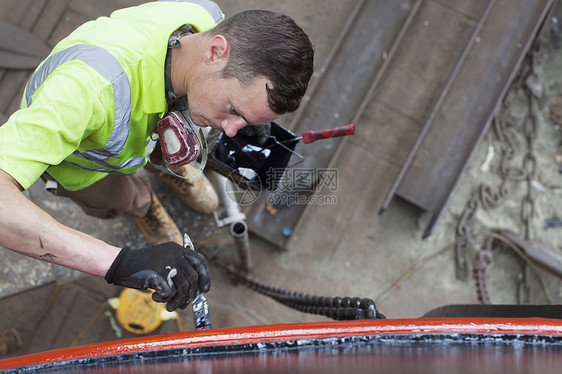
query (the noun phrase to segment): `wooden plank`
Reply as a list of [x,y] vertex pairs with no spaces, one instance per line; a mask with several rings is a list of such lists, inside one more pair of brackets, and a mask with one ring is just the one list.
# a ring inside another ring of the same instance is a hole
[[[0,11],[0,20],[12,23],[26,30],[30,29],[32,22],[34,22],[37,16],[33,9],[43,6],[46,0],[37,0],[39,1],[27,0],[16,1],[10,0],[6,0],[3,5]],[[9,102],[4,101],[0,101],[0,109],[0,113],[4,113],[9,114],[8,111]],[[3,80],[9,70],[7,69],[0,69],[0,93],[2,92]],[[4,97],[5,101],[9,98]],[[7,90],[9,93],[9,86]],[[2,96],[0,94],[0,100]]]
[[[0,111],[8,115],[12,113],[10,106],[12,102],[16,97],[17,93],[21,92],[22,87],[24,84],[24,80],[30,75],[29,71],[11,70],[7,70],[3,78],[2,83],[0,86]],[[21,96],[18,98],[21,99]]]
[[49,38],[61,20],[63,15],[70,4],[71,0],[49,0],[48,5],[41,16],[31,30],[38,35],[42,35],[49,44],[53,47],[58,40],[54,42]]
[[[346,40],[337,52],[324,72],[325,78],[320,80],[313,88],[303,107],[295,118],[291,128],[298,135],[306,129],[319,129],[344,124],[353,118],[384,59],[385,52],[389,50],[414,2],[410,1],[364,1],[352,17],[353,21],[347,25],[342,33]],[[271,215],[268,204],[271,194],[264,193],[252,207],[247,220],[250,230],[255,234],[283,248],[288,238],[287,231],[295,228],[306,205],[298,204],[280,207],[276,215]],[[306,160],[298,165],[299,170],[312,170],[325,167],[329,164],[339,143],[339,138],[327,141],[321,141],[301,147],[297,150]],[[299,195],[305,200],[312,194],[313,186],[306,186],[310,188]]]
[[[5,78],[5,82],[0,87],[0,103],[5,103],[3,108],[0,108],[0,112],[3,109],[5,113],[10,114],[19,108],[21,100],[21,96],[24,90],[25,85],[32,71],[9,71]],[[42,9],[40,16],[31,24],[31,31],[36,35],[48,40],[51,34],[60,20],[62,15],[68,6],[71,0],[50,0]]]
[[24,28],[18,27],[8,22],[0,21],[0,35],[2,35],[2,39],[0,39],[0,49],[6,50],[11,52],[15,52],[22,55],[33,56],[43,58],[50,52],[50,48],[45,44],[43,40],[31,33],[26,31]]
[[49,42],[54,46],[60,41],[67,36],[78,27],[89,20],[82,15],[71,8],[73,3],[72,1],[69,6],[65,12],[62,16],[61,20],[53,31],[50,38],[49,37]]
[[102,16],[109,16],[114,11],[118,9],[139,5],[147,1],[141,0],[99,0],[95,1],[87,0],[73,0],[70,6],[71,9],[80,14],[87,20],[92,20]]
[[[14,97],[22,91],[23,79],[25,79],[27,72],[6,69],[2,71],[0,85],[0,112],[10,115],[13,111],[10,107]],[[15,18],[9,18],[5,21],[12,21],[17,20],[15,24],[25,30],[32,30],[33,26],[37,20],[45,6],[47,0],[40,0],[38,1],[22,1],[13,5],[12,12],[5,17],[9,17],[11,13]]]
[[[39,21],[39,17],[48,5],[48,0],[40,0],[38,1],[33,1],[30,7],[27,9],[20,25],[21,27],[27,30],[32,30],[37,22]],[[44,39],[44,35],[38,35],[39,37]]]
[[445,205],[467,163],[474,148],[486,129],[499,101],[503,96],[528,47],[528,43],[532,40],[552,1],[516,0],[512,1],[497,1],[489,17],[480,34],[480,42],[476,43],[468,55],[467,60],[440,111],[424,139],[397,191],[398,195],[420,207],[436,215],[425,234],[428,235]]
[[28,31],[24,27],[19,27],[7,22],[0,21],[0,67],[6,69],[14,69],[18,70],[33,69],[48,55],[50,48],[40,38]]
[[2,0],[2,7],[0,7],[0,19],[23,27],[29,30],[29,27],[25,27],[21,21],[27,17],[30,10],[34,5],[34,3],[39,3],[45,1],[43,0]]
[[5,51],[0,49],[0,68],[7,69],[21,70],[34,69],[43,59],[31,56],[27,56],[11,52]]
[[17,111],[21,107],[21,102],[25,88],[26,83],[30,76],[31,72],[23,73],[21,78],[19,81],[15,82],[17,85],[13,93],[12,98],[6,110],[6,114],[10,115]]

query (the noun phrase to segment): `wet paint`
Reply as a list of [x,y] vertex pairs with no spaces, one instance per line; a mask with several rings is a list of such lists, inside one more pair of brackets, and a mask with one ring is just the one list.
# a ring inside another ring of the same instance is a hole
[[500,374],[498,363],[507,370],[523,372],[531,368],[547,373],[562,364],[562,320],[535,318],[423,318],[418,319],[371,320],[256,326],[226,329],[205,330],[124,340],[51,351],[0,361],[0,370],[15,369],[19,372],[33,372],[44,367],[64,371],[94,369],[98,372],[116,372],[110,368],[133,370],[179,371],[189,369],[210,372],[302,372],[321,369],[325,372],[341,372],[342,368],[357,366],[358,373],[379,368],[400,368],[430,373],[440,368],[446,368],[446,372],[471,372],[471,365],[494,367]]

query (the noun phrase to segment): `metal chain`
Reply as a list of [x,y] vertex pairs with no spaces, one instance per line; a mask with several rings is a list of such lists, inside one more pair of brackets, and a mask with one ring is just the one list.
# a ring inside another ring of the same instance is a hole
[[[504,102],[504,111],[498,114],[494,120],[494,129],[502,155],[498,170],[498,174],[502,179],[497,191],[491,190],[502,200],[510,194],[509,186],[510,182],[526,182],[526,195],[522,198],[520,211],[526,240],[531,239],[531,225],[535,210],[534,200],[532,194],[532,183],[536,176],[536,169],[537,163],[533,147],[537,132],[537,121],[534,94],[528,86],[529,77],[536,76],[534,72],[535,57],[533,51],[526,58],[519,74]],[[482,304],[491,304],[490,295],[487,286],[487,280],[490,267],[492,263],[492,253],[500,243],[495,243],[494,237],[488,237],[482,249],[477,252],[474,263],[473,274],[475,281],[478,298]],[[525,138],[526,151],[520,168],[510,165],[517,153],[516,138],[509,128],[514,127],[508,114],[517,97],[521,92],[526,95],[527,105],[527,113],[522,125],[522,132]],[[519,304],[531,302],[530,288],[528,282],[530,275],[530,268],[523,262],[519,286],[518,300]],[[483,206],[485,205],[482,194],[475,194],[466,207],[469,211],[474,204],[474,198]],[[489,207],[497,205],[493,203]],[[481,185],[480,190],[484,189]],[[471,217],[475,214],[472,212]]]
[[[536,90],[538,77],[535,73],[535,64],[545,56],[544,42],[539,40],[534,45],[522,67],[519,77],[511,88],[515,95],[522,93],[526,95],[527,105],[527,114],[523,122],[522,131],[525,140],[526,152],[522,160],[522,168],[509,167],[508,162],[513,159],[515,149],[515,141],[506,130],[503,121],[496,121],[496,133],[500,142],[503,155],[500,171],[504,183],[509,181],[526,181],[526,194],[521,201],[521,218],[525,240],[530,240],[532,235],[531,231],[532,223],[535,213],[535,202],[532,194],[533,188],[533,182],[536,178],[537,160],[534,153],[534,145],[537,135],[537,101],[536,97],[541,95]],[[478,297],[482,303],[487,304],[491,302],[486,283],[489,269],[492,263],[492,252],[500,248],[506,248],[505,243],[499,238],[494,239],[490,237],[476,257],[474,273]],[[531,287],[528,282],[530,278],[531,268],[527,261],[523,261],[521,270],[518,292],[518,304],[532,303]],[[504,102],[507,111],[513,101],[506,98]],[[546,293],[547,299],[551,297]]]
[[457,224],[456,230],[455,259],[455,273],[457,278],[461,280],[465,280],[468,278],[469,268],[469,247],[472,227],[471,223],[479,204],[478,199],[478,195],[474,195],[469,201],[461,214],[461,216]]
[[533,152],[535,139],[536,139],[537,125],[536,113],[534,109],[534,104],[535,102],[533,94],[527,89],[525,91],[528,97],[528,114],[523,126],[523,130],[527,143],[527,151],[523,159],[523,169],[525,173],[527,190],[526,196],[523,199],[521,205],[521,218],[524,225],[525,239],[528,240],[531,238],[531,221],[534,216],[535,208],[534,200],[532,194],[532,183],[536,176],[536,167],[537,163],[536,158]]
[[456,228],[455,255],[455,269],[457,278],[463,280],[467,280],[469,272],[469,246],[473,237],[472,228],[472,222],[477,210],[481,207],[486,210],[491,209],[501,204],[509,194],[509,190],[505,186],[504,182],[497,188],[486,184],[482,184],[478,187],[478,191],[471,197],[461,215]]
[[490,296],[488,290],[486,283],[487,281],[489,269],[491,265],[493,260],[492,249],[493,249],[492,244],[493,240],[492,238],[488,238],[485,243],[485,245],[476,255],[476,259],[474,263],[473,273],[476,285],[477,295],[479,300],[481,304],[491,304]]
[[[535,215],[535,202],[532,193],[532,184],[536,177],[536,168],[537,162],[534,153],[534,144],[537,134],[537,121],[535,107],[535,97],[528,87],[525,91],[528,102],[528,112],[526,120],[524,121],[523,132],[526,139],[527,151],[523,159],[523,168],[526,178],[526,193],[521,202],[521,218],[523,225],[523,231],[525,236],[525,240],[531,240],[531,229],[532,221]],[[518,300],[520,304],[528,304],[532,303],[531,288],[529,284],[530,276],[530,269],[528,264],[524,262],[522,265],[521,278],[519,285]],[[533,68],[530,73],[534,73]]]
[[503,103],[503,111],[494,118],[492,124],[499,146],[502,155],[498,173],[502,180],[498,187],[494,187],[486,184],[481,184],[478,189],[468,201],[458,221],[456,229],[455,260],[455,270],[457,278],[461,280],[467,280],[469,272],[469,245],[473,236],[472,231],[472,221],[479,207],[488,210],[500,205],[510,194],[509,181],[516,180],[514,181],[522,180],[526,173],[520,168],[512,167],[510,164],[517,152],[515,136],[510,130],[513,126],[511,119],[506,115],[511,108],[522,86],[521,79],[517,79],[512,86],[511,95],[507,95]]

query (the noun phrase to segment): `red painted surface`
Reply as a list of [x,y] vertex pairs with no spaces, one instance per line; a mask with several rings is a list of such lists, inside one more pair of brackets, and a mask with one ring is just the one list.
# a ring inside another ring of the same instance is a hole
[[0,370],[30,365],[84,358],[92,358],[132,353],[172,349],[191,348],[265,342],[276,342],[303,339],[318,339],[331,337],[422,334],[450,334],[454,333],[473,334],[515,334],[549,336],[562,336],[562,320],[535,318],[508,319],[504,318],[437,318],[433,319],[399,319],[351,321],[272,325],[195,331],[182,333],[118,340],[109,342],[55,350],[2,360],[0,360]]

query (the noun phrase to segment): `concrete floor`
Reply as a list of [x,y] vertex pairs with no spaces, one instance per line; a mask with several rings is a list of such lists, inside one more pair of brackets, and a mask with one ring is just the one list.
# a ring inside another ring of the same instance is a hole
[[[472,279],[461,281],[455,278],[452,245],[455,239],[455,226],[459,215],[479,182],[494,180],[494,176],[479,170],[494,136],[491,132],[478,147],[434,234],[425,240],[420,239],[430,217],[397,198],[382,216],[369,203],[369,196],[380,191],[360,191],[359,178],[352,169],[341,172],[336,205],[316,205],[311,208],[287,252],[252,235],[253,275],[275,286],[323,296],[356,296],[374,299],[380,311],[390,318],[416,318],[437,307],[450,304],[473,304],[478,302]],[[77,274],[36,262],[29,268],[29,260],[5,251],[2,289],[7,296],[0,300],[0,308],[5,316],[0,321],[0,331],[15,327],[25,342],[33,335],[28,345],[10,355],[116,339],[108,317],[102,313],[96,318],[96,312],[102,311],[107,299],[120,291],[98,278]],[[208,296],[214,328],[266,324],[323,321],[327,318],[294,311],[241,286],[235,286],[219,268],[212,267],[213,286]],[[316,71],[319,72],[355,3],[335,0],[287,1],[221,0],[220,5],[227,15],[243,9],[261,8],[290,14],[309,34],[316,48]],[[545,105],[541,113],[537,151],[544,190],[537,192],[537,214],[533,221],[533,236],[555,251],[562,252],[562,228],[545,230],[543,219],[562,215],[561,180],[554,159],[560,140],[560,128],[548,120],[548,109]],[[61,221],[113,243],[132,246],[143,245],[144,241],[132,220],[99,221],[86,216],[69,202],[49,196],[38,183],[29,190],[29,197]],[[516,303],[516,289],[519,267],[514,257],[503,253],[495,260],[490,283],[493,303]],[[483,232],[499,226],[521,232],[518,209],[523,184],[515,195],[499,209],[479,212],[475,220],[476,232]],[[545,83],[546,97],[559,93],[562,88],[561,46],[551,42],[546,57],[538,69]],[[155,188],[162,193],[172,215],[189,231],[189,225],[208,225],[210,217],[197,217],[175,201],[168,189],[154,181]],[[94,5],[86,0],[73,0],[71,6],[78,10],[93,7],[104,15],[116,8],[140,3],[140,1],[99,1]],[[545,273],[545,278],[555,302],[560,303],[562,290],[559,280]],[[237,256],[232,246],[210,244],[208,248],[236,262]],[[45,284],[8,289],[22,277],[45,280]],[[223,230],[209,230],[207,238],[228,243],[232,238]],[[178,327],[168,320],[155,333],[176,332]],[[189,308],[179,314],[188,329],[192,328]],[[547,302],[533,279],[536,289],[534,303]],[[343,204],[358,197],[364,202],[351,209]],[[67,28],[61,26],[53,38],[62,37]],[[279,120],[280,124],[290,124],[290,115]],[[336,166],[345,165],[345,151]],[[37,272],[22,274],[22,267]],[[553,40],[562,36],[554,29]],[[352,139],[345,146],[355,146]]]

